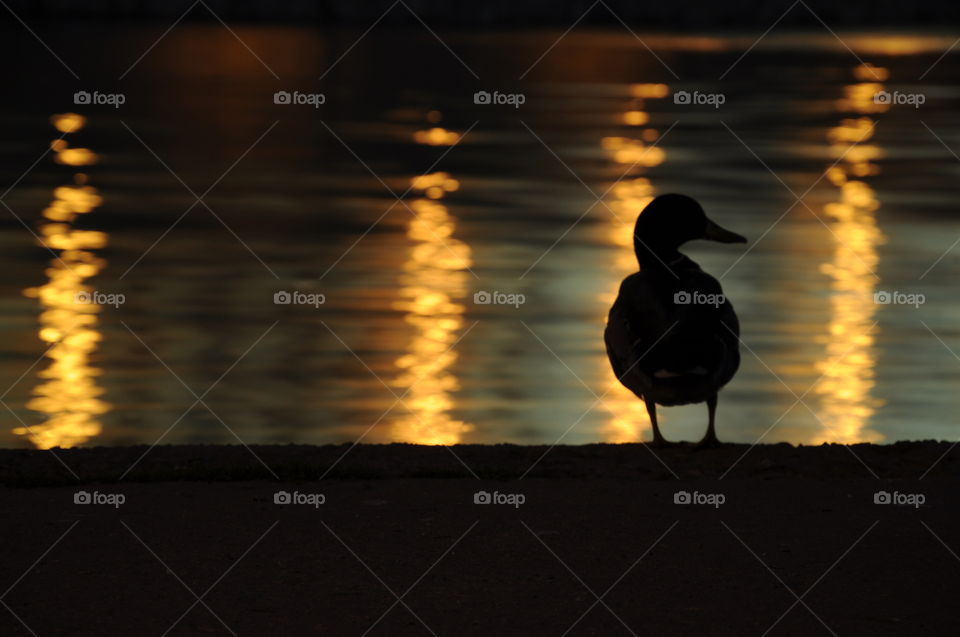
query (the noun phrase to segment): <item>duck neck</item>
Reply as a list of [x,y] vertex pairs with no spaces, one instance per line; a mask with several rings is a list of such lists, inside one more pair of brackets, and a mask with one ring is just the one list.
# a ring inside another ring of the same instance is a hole
[[636,255],[641,271],[660,270],[668,270],[681,262],[685,257],[678,250],[676,246],[666,247],[642,242],[635,240],[634,245]]

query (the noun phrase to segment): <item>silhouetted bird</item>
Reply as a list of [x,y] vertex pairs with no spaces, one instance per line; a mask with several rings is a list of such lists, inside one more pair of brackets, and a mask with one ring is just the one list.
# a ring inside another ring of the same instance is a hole
[[634,233],[634,247],[641,271],[625,278],[609,314],[604,336],[608,355],[614,372],[622,384],[644,400],[652,425],[655,445],[666,444],[657,425],[656,404],[671,406],[707,401],[709,415],[708,430],[700,445],[718,445],[714,422],[718,391],[733,377],[739,366],[739,322],[732,306],[723,295],[720,283],[678,250],[681,245],[696,238],[728,243],[744,243],[746,238],[721,227],[707,218],[701,206],[692,198],[677,193],[656,197],[638,216]]

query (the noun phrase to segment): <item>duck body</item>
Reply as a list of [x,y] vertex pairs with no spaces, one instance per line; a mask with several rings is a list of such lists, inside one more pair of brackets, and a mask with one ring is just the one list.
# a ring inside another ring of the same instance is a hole
[[[732,305],[723,295],[720,283],[690,259],[684,258],[685,262],[671,267],[677,278],[656,270],[632,274],[623,280],[617,298],[610,311],[604,336],[608,357],[614,372],[621,383],[642,399],[651,399],[658,405],[669,406],[705,402],[732,379],[740,365],[739,342],[739,321]],[[719,300],[717,304],[676,303],[687,296],[691,298]]]
[[678,251],[679,246],[692,239],[705,239],[728,243],[746,242],[743,237],[722,228],[708,219],[698,203],[687,196],[670,194],[655,198],[638,217],[634,238],[634,245],[640,269],[622,280],[618,295],[609,313],[604,337],[608,358],[619,381],[645,402],[653,426],[654,442],[665,445],[656,421],[656,405],[670,406],[706,402],[709,410],[708,432],[701,444],[716,444],[714,417],[718,391],[732,379],[740,364],[738,319],[718,280],[702,270],[698,264]]

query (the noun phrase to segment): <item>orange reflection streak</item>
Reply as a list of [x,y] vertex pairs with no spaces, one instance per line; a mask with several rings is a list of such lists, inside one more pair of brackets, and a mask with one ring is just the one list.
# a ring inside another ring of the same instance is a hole
[[[645,177],[624,178],[612,188],[613,200],[608,203],[611,210],[606,238],[616,249],[610,276],[617,281],[608,291],[600,295],[599,302],[605,313],[613,303],[619,290],[619,281],[638,268],[633,248],[633,230],[636,219],[642,210],[654,198],[654,187]],[[650,422],[643,402],[621,384],[614,374],[605,352],[599,357],[603,377],[607,380],[602,395],[609,417],[600,429],[600,436],[606,443],[639,442],[643,430],[650,428]],[[658,138],[655,129],[648,128],[638,132],[640,139],[621,137],[606,137],[601,140],[601,145],[616,163],[647,168],[658,165],[665,160],[665,152],[658,147],[652,147],[644,143]],[[668,88],[661,84],[641,84],[630,87],[633,97],[663,97],[668,94]],[[641,110],[642,103],[633,103],[620,119],[628,125],[641,126],[649,121],[649,114]]]
[[[71,225],[78,215],[90,212],[103,202],[95,188],[85,185],[86,175],[76,174],[74,186],[60,186],[54,190],[54,199],[42,213],[47,221],[38,228],[42,245],[59,253],[45,270],[48,280],[44,285],[23,290],[25,296],[38,299],[41,306],[39,338],[50,347],[44,355],[52,362],[39,375],[44,381],[35,388],[33,397],[27,404],[27,408],[46,414],[48,418],[42,424],[14,429],[14,434],[25,435],[37,448],[68,447],[81,444],[100,433],[102,428],[97,416],[109,410],[110,405],[99,398],[103,392],[95,380],[101,371],[88,362],[103,336],[96,330],[98,304],[77,302],[78,296],[93,291],[83,282],[98,273],[106,263],[92,251],[106,246],[107,236],[104,232],[77,230]],[[52,117],[55,128],[66,133],[79,131],[86,122],[81,115],[65,114]],[[53,143],[60,164],[85,165],[91,161],[75,162],[65,143]]]
[[822,400],[821,418],[827,427],[810,442],[880,442],[884,436],[867,429],[871,417],[882,402],[870,394],[875,384],[876,359],[874,317],[876,312],[874,272],[879,261],[876,247],[885,240],[876,223],[875,212],[880,205],[872,188],[860,178],[878,174],[879,166],[871,162],[882,155],[880,147],[866,142],[873,137],[875,122],[865,114],[884,111],[888,106],[874,103],[873,95],[884,87],[875,78],[887,79],[887,69],[862,64],[854,72],[855,77],[863,82],[846,87],[845,98],[839,102],[842,109],[859,113],[861,117],[844,119],[828,132],[828,139],[836,156],[843,156],[842,161],[828,170],[827,179],[839,189],[839,200],[826,205],[824,211],[833,221],[831,228],[836,243],[832,262],[821,264],[821,271],[831,278],[831,318],[828,328],[825,357],[816,363],[816,369],[823,375],[815,390]]
[[447,146],[455,144],[459,141],[460,137],[458,133],[450,131],[440,127],[434,127],[427,130],[416,131],[414,134],[414,141],[421,144],[439,146]]
[[424,444],[450,445],[459,442],[463,434],[472,430],[473,426],[450,416],[454,404],[453,393],[459,389],[459,381],[451,370],[458,356],[453,346],[464,323],[465,306],[460,302],[468,292],[467,270],[472,263],[469,245],[453,237],[457,220],[440,201],[446,194],[459,189],[459,182],[443,171],[413,178],[410,185],[425,196],[411,201],[410,206],[415,213],[409,224],[407,234],[413,243],[400,280],[399,300],[394,306],[406,312],[405,321],[416,329],[404,355],[395,362],[401,372],[392,384],[409,390],[404,401],[410,413],[393,423],[393,435],[396,440]]
[[606,137],[601,140],[602,148],[610,153],[616,163],[651,167],[661,164],[665,158],[665,152],[659,146],[650,146],[642,139],[635,139],[624,137]]

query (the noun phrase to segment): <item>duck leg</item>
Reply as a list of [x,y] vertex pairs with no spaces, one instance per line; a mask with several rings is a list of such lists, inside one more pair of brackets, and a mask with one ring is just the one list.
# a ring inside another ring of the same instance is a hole
[[657,446],[666,446],[669,444],[663,437],[660,432],[657,421],[656,408],[655,402],[651,399],[645,398],[644,400],[649,418],[652,425],[653,435],[653,444]]
[[713,447],[721,445],[715,433],[715,413],[719,396],[715,393],[707,399],[708,415],[708,428],[706,434],[702,440],[698,443],[698,447]]

